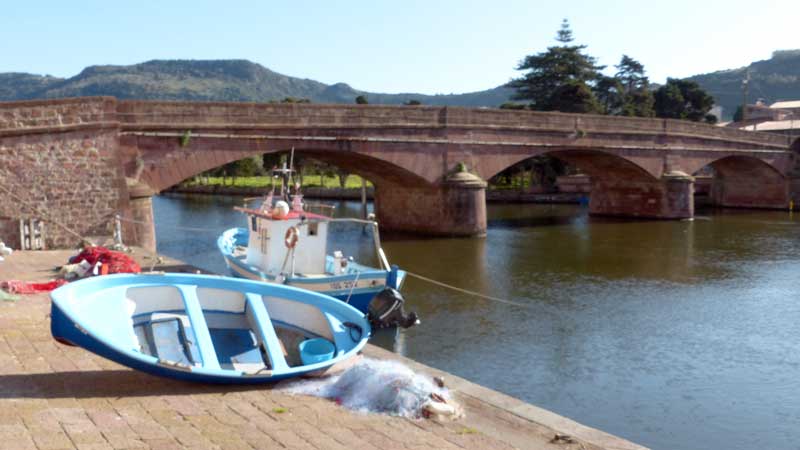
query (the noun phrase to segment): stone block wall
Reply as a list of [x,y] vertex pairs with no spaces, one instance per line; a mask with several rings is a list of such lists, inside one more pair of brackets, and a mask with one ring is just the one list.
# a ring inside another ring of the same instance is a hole
[[38,218],[46,220],[47,234],[46,241],[48,248],[63,248],[76,246],[80,239],[55,223],[60,223],[84,236],[110,235],[113,215],[127,205],[127,192],[124,182],[124,176],[117,152],[118,138],[116,130],[100,128],[75,131],[42,133],[14,136],[0,135],[0,222],[0,239],[19,249],[19,219]]
[[568,193],[572,193],[589,194],[591,191],[591,180],[589,176],[585,175],[569,175],[565,176],[560,176],[556,178],[556,183],[559,192]]
[[105,126],[116,127],[116,99],[112,97],[92,97],[90,98],[75,98],[55,100],[38,100],[0,103],[0,136],[14,133],[27,134],[39,131],[46,132],[59,129]]

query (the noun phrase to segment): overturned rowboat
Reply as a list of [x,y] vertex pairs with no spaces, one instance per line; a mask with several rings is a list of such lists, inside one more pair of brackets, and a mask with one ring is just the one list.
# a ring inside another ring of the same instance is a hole
[[354,356],[366,344],[371,331],[365,315],[349,305],[324,295],[291,287],[223,277],[187,274],[124,274],[90,278],[66,285],[52,292],[51,333],[60,342],[78,346],[129,367],[156,375],[191,381],[225,383],[254,383],[269,382],[325,370]]

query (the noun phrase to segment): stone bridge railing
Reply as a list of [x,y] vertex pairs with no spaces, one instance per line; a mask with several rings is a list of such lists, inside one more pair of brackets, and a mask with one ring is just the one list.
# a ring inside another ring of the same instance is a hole
[[0,102],[0,135],[31,134],[40,132],[67,131],[90,127],[118,127],[117,116],[117,100],[112,97],[91,97],[53,100],[40,100],[13,102]]
[[632,118],[547,112],[515,111],[493,109],[425,106],[409,107],[370,105],[340,105],[162,102],[146,101],[119,101],[116,114],[124,130],[195,129],[213,129],[330,128],[413,128],[442,129],[544,131],[564,133],[651,135],[723,141],[754,146],[761,148],[786,149],[792,143],[787,137],[771,134],[738,130],[685,121],[649,118]]
[[117,100],[112,97],[89,97],[83,98],[13,102],[0,102],[0,135],[7,135],[77,129],[87,127],[119,127],[123,130],[148,130],[201,128],[205,129],[354,128],[405,128],[487,130],[509,130],[543,132],[630,135],[655,135],[676,138],[682,137],[751,145],[761,148],[788,149],[792,143],[792,138],[773,134],[710,126],[705,124],[667,119],[631,118],[546,112],[515,111],[494,109],[426,106],[419,107],[367,105],[278,104],[183,102]]

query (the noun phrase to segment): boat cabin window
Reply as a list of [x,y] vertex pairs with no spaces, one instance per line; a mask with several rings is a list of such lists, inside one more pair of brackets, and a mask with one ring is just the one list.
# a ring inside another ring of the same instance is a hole
[[319,223],[317,222],[310,222],[308,225],[308,236],[317,236],[318,234],[318,227]]
[[257,230],[257,219],[255,216],[251,216],[251,231],[256,232]]

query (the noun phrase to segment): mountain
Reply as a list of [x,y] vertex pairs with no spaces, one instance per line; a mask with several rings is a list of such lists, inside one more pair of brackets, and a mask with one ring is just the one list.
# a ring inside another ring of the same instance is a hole
[[770,59],[754,62],[745,67],[692,76],[688,78],[695,81],[715,98],[717,104],[723,106],[723,116],[726,120],[730,120],[738,106],[742,104],[743,99],[742,82],[747,76],[748,68],[750,77],[748,103],[753,103],[760,98],[768,104],[781,100],[800,100],[800,50],[783,50],[774,52]]
[[67,79],[21,73],[10,73],[0,74],[0,101],[103,95],[108,95],[123,99],[191,100],[202,101],[248,101],[259,102],[278,101],[287,97],[306,98],[315,103],[353,103],[356,97],[364,94],[372,104],[401,104],[410,100],[417,100],[427,105],[480,106],[497,106],[509,100],[512,91],[502,87],[472,93],[443,95],[427,95],[411,93],[392,94],[374,93],[357,90],[344,83],[329,85],[312,80],[292,77],[277,73],[255,63],[245,60],[155,60],[127,66],[104,65],[87,67],[80,74]]
[[[479,106],[495,107],[509,100],[513,90],[500,86],[489,90],[461,94],[429,95],[411,93],[389,94],[368,92],[355,89],[344,83],[329,85],[312,80],[287,76],[246,60],[155,60],[127,66],[104,65],[88,67],[76,76],[67,79],[23,73],[0,73],[0,101],[100,95],[108,95],[123,99],[137,99],[276,102],[287,97],[306,98],[315,103],[353,103],[356,97],[364,94],[372,104],[401,104],[410,100],[417,100],[426,105]],[[717,104],[723,107],[723,117],[729,120],[742,100],[742,81],[750,71],[749,102],[754,103],[759,97],[770,103],[780,100],[800,99],[800,50],[775,51],[770,59],[754,62],[749,66],[688,77],[714,96]]]

